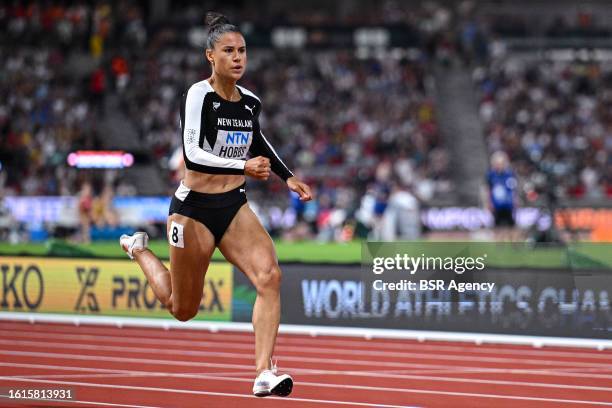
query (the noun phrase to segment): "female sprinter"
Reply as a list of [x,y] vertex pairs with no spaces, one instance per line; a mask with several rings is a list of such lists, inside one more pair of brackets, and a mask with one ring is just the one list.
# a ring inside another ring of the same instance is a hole
[[[267,180],[271,170],[286,181],[288,188],[298,194],[301,200],[306,201],[312,199],[310,187],[297,179],[284,164],[261,132],[258,120],[261,110],[261,100],[251,92],[235,83],[244,75],[247,59],[245,40],[239,30],[222,15],[208,12],[206,21],[209,27],[205,56],[212,66],[212,75],[206,80],[193,84],[183,97],[180,114],[184,158],[186,169],[185,176],[172,199],[167,225],[171,270],[169,271],[147,247],[148,236],[143,232],[121,236],[120,243],[125,252],[139,264],[156,296],[177,320],[186,321],[194,317],[198,311],[203,292],[204,276],[216,246],[226,259],[247,275],[256,288],[257,295],[252,318],[255,334],[256,369],[257,374],[252,392],[258,396],[274,395],[285,396],[292,392],[293,380],[288,374],[276,376],[276,368],[271,362],[280,319],[280,283],[281,275],[272,240],[248,205],[245,190],[245,175],[260,180]],[[248,152],[253,158],[246,160]]]

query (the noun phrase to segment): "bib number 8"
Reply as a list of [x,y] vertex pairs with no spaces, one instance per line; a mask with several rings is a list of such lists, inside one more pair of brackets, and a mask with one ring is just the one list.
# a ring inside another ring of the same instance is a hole
[[169,239],[170,245],[180,248],[184,248],[184,237],[183,230],[184,226],[173,221],[172,221],[169,232]]

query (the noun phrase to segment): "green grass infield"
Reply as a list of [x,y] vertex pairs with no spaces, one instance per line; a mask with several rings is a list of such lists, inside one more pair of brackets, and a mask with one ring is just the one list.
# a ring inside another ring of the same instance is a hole
[[[465,243],[473,248],[482,248],[474,251],[488,253],[487,266],[519,268],[551,268],[568,267],[578,269],[588,268],[605,269],[612,268],[612,244],[577,243],[565,246],[531,246],[524,243]],[[361,241],[356,241],[345,243],[321,243],[312,241],[296,242],[276,241],[275,247],[280,262],[323,263],[361,263]],[[127,258],[116,241],[98,242],[86,245],[69,243],[64,241],[53,240],[45,243],[11,244],[0,242],[0,256],[37,256],[82,257],[121,259]],[[444,243],[435,242],[417,242],[404,245],[396,243],[395,249],[412,248],[412,252],[438,256],[452,256],[452,251],[444,250]],[[149,248],[161,259],[169,259],[169,247],[165,240],[149,241]],[[221,262],[224,258],[217,249],[213,256],[213,260]],[[454,256],[462,256],[458,252]]]

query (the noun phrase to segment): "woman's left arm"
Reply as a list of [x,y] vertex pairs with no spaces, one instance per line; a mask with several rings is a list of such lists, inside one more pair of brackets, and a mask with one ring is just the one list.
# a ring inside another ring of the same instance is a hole
[[305,183],[296,178],[286,165],[266,138],[260,128],[258,118],[256,118],[253,127],[253,140],[250,149],[250,153],[254,156],[262,156],[266,157],[270,160],[271,170],[286,182],[289,189],[299,194],[301,201],[308,201],[312,199],[312,193],[310,187]]

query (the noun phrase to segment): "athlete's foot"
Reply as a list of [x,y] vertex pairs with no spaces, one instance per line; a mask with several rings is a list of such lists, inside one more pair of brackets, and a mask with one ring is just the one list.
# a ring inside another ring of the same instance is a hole
[[269,370],[265,370],[260,373],[255,380],[253,388],[253,392],[255,396],[262,397],[273,395],[284,397],[289,395],[291,393],[293,385],[293,381],[292,377],[286,374],[280,375],[276,375],[276,367],[275,365]]
[[148,236],[146,232],[137,232],[130,236],[125,234],[121,236],[119,241],[122,248],[128,255],[130,259],[134,259],[133,252],[135,250],[141,250],[147,248],[148,242]]

